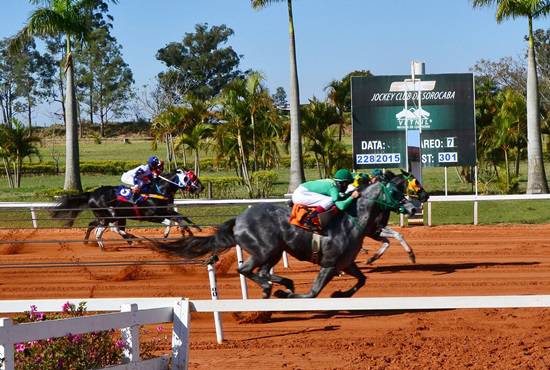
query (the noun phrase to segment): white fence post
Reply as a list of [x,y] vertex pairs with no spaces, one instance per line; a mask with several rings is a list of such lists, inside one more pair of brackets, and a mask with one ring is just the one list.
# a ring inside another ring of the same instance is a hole
[[478,225],[478,201],[474,201],[474,225]]
[[[122,327],[121,332],[122,339],[125,343],[123,351],[124,362],[127,363],[132,362],[136,362],[140,361],[140,353],[139,330],[139,325],[133,324],[129,327],[123,328]],[[132,323],[136,322],[136,313],[138,310],[138,304],[125,304],[121,306],[121,312],[132,312]]]
[[[15,362],[14,343],[7,342],[9,343],[0,343],[0,370],[14,370],[15,366]],[[13,323],[12,319],[6,318],[0,318],[0,331],[9,331],[10,327],[12,327]]]
[[428,201],[428,214],[427,216],[428,226],[432,226],[432,202],[430,201]]
[[286,252],[287,251],[283,251],[283,256],[282,254],[283,262],[283,266],[284,268],[288,268],[289,266],[288,260],[288,256]]
[[[242,296],[243,299],[248,299],[248,292],[246,278],[244,275],[240,274],[239,273]],[[236,250],[238,267],[240,268],[243,263],[243,255],[242,248],[238,245],[236,245]]]
[[[217,286],[215,272],[215,268],[213,264],[208,264],[208,273],[211,290],[211,300],[218,300]],[[216,334],[217,341],[220,345],[222,343],[224,338],[220,312],[216,311],[213,312]]]
[[35,208],[31,207],[30,209],[31,213],[31,217],[33,226],[34,229],[38,228],[37,222],[37,218]]
[[189,332],[190,326],[189,299],[182,299],[175,303],[173,310],[173,322],[172,345],[172,370],[187,370],[188,366],[189,352]]

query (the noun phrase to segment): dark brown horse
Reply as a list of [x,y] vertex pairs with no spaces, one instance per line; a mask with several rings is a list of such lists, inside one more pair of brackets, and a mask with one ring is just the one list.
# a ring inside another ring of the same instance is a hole
[[110,227],[120,235],[130,244],[135,237],[125,231],[127,219],[165,224],[164,238],[168,236],[171,224],[179,226],[183,233],[190,230],[188,224],[199,229],[190,219],[180,214],[174,210],[174,195],[179,190],[185,190],[192,194],[200,193],[203,189],[203,185],[195,174],[190,170],[177,170],[177,171],[162,175],[154,179],[150,187],[153,193],[141,196],[136,202],[130,201],[131,193],[129,188],[122,186],[102,186],[92,191],[76,195],[64,196],[61,201],[51,212],[53,218],[66,220],[67,226],[72,226],[79,213],[85,209],[91,209],[96,217],[90,222],[85,237],[85,244],[88,240],[91,232],[95,228],[97,242],[100,247],[104,247],[102,236],[106,229]]

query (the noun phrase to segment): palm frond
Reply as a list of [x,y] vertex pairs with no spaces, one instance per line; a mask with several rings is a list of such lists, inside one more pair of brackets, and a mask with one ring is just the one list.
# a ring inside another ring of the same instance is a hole
[[251,5],[253,9],[262,9],[274,3],[284,2],[289,0],[251,0]]

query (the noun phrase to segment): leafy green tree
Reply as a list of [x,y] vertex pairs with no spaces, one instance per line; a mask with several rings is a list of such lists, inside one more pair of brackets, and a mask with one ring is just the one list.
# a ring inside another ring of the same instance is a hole
[[186,33],[181,42],[172,42],[157,51],[156,58],[167,66],[167,70],[159,74],[159,79],[167,91],[177,95],[181,102],[187,94],[191,94],[200,99],[208,100],[216,96],[225,85],[236,77],[243,74],[238,69],[240,57],[231,46],[224,46],[233,34],[233,30],[225,25],[213,26],[209,28],[207,24],[196,24],[194,33]]
[[274,102],[275,107],[278,109],[283,110],[281,109],[286,109],[288,103],[287,99],[287,95],[286,92],[283,87],[279,86],[276,90],[275,94],[271,95]]
[[542,146],[540,120],[539,105],[539,93],[536,58],[534,45],[533,28],[533,20],[545,16],[550,13],[550,1],[546,0],[472,0],[473,7],[480,7],[496,5],[497,9],[496,14],[496,21],[500,22],[508,18],[526,17],[528,20],[528,63],[527,86],[527,109],[528,155],[528,176],[527,193],[548,193],[548,187],[542,155]]
[[335,129],[330,130],[330,126],[340,122],[340,115],[336,108],[332,105],[314,98],[310,100],[309,104],[302,109],[302,118],[303,132],[307,150],[313,152],[316,159],[317,166],[319,173],[319,177],[324,178],[331,174],[338,155],[342,154],[343,145],[338,146],[334,142]]
[[371,71],[360,71],[354,71],[346,75],[340,80],[332,80],[325,88],[328,93],[328,101],[335,106],[340,117],[339,122],[338,140],[341,142],[345,124],[351,125],[351,119],[345,115],[351,111],[351,77],[356,76],[363,76],[367,77],[372,76]]
[[9,53],[7,47],[7,41],[3,40],[0,40],[0,107],[2,111],[3,124],[10,125],[14,116],[14,105],[18,97],[17,92],[17,84],[16,82],[17,78],[16,74],[17,56],[13,53]]
[[90,124],[94,124],[94,114],[99,115],[100,125],[100,136],[105,137],[104,127],[106,123],[112,119],[121,117],[127,110],[133,94],[132,90],[133,78],[132,72],[123,58],[121,51],[122,47],[111,33],[112,25],[109,21],[113,19],[108,14],[108,5],[100,0],[94,9],[90,9],[90,18],[92,22],[92,30],[89,35],[86,43],[80,46],[78,62],[78,83],[83,102],[87,105]]
[[8,183],[11,188],[19,188],[21,181],[21,173],[22,163],[25,158],[31,158],[35,156],[40,159],[40,154],[36,144],[40,142],[40,138],[31,135],[31,129],[28,127],[24,127],[22,123],[16,119],[13,119],[11,125],[6,125],[0,126],[0,155],[2,157]]
[[91,124],[93,124],[93,113],[99,114],[100,126],[100,136],[105,137],[104,127],[106,123],[112,119],[121,117],[125,112],[132,97],[133,74],[127,63],[122,58],[121,47],[105,28],[99,28],[92,33],[93,39],[83,51],[83,62],[80,69],[83,85],[86,89]]
[[290,57],[290,161],[289,192],[294,191],[305,179],[303,164],[301,132],[301,127],[299,88],[296,52],[295,33],[292,6],[292,0],[251,0],[251,4],[254,9],[261,9],[274,3],[287,2],[289,27]]
[[185,111],[182,107],[171,106],[154,117],[151,126],[151,133],[154,140],[153,145],[153,149],[157,148],[158,143],[163,142],[166,144],[166,161],[168,165],[168,169],[170,170],[172,166],[177,167],[177,161],[174,149],[174,138],[177,134],[179,125],[183,118]]
[[[64,35],[66,43],[65,73],[66,81],[66,102],[65,107],[66,129],[66,167],[64,189],[82,191],[79,164],[78,126],[77,107],[74,72],[74,64],[72,52],[73,42],[83,41],[90,31],[89,9],[94,7],[99,0],[30,0],[33,5],[41,5],[30,16],[27,24],[11,40],[10,45],[13,50],[21,50],[23,46],[36,36],[51,36]],[[116,0],[111,0],[116,4]]]

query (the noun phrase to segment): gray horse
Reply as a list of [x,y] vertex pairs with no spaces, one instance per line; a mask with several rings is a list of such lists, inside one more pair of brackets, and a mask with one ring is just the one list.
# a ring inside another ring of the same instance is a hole
[[[331,297],[350,297],[364,285],[366,278],[355,263],[357,255],[361,249],[364,237],[375,234],[378,229],[378,216],[388,210],[399,211],[411,215],[417,212],[414,204],[408,201],[404,193],[411,184],[413,178],[401,174],[391,179],[388,184],[376,183],[360,190],[361,196],[354,202],[349,213],[341,213],[332,220],[326,231],[326,236],[315,237],[312,233],[290,224],[289,219],[290,212],[288,207],[281,207],[265,203],[253,206],[235,218],[223,223],[214,235],[199,237],[195,236],[185,237],[170,243],[155,243],[160,250],[188,258],[193,258],[209,254],[216,255],[238,244],[249,253],[249,258],[238,268],[239,272],[262,287],[263,298],[271,297],[272,283],[277,283],[286,287],[287,291],[277,290],[274,295],[280,298],[315,298],[339,271],[357,278],[357,283],[347,291],[335,291]],[[299,260],[308,261],[320,265],[320,270],[309,293],[300,294],[294,293],[294,284],[292,280],[270,273],[271,268],[278,263],[284,251]],[[424,190],[419,186],[418,191]]]

